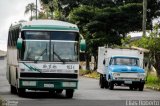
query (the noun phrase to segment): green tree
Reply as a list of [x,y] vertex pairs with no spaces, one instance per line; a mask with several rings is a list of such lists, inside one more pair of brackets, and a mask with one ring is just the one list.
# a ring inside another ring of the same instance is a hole
[[131,45],[132,45],[148,49],[150,50],[150,61],[155,68],[156,68],[158,77],[160,78],[160,63],[159,65],[160,61],[160,34],[158,30],[160,27],[157,25],[159,24],[155,25],[153,28],[153,30],[150,34],[149,37],[143,37],[140,39],[131,43]]
[[[152,21],[153,19],[158,17],[159,15],[160,17],[160,1],[158,0],[147,0],[147,29],[152,30],[153,25],[152,27]],[[120,6],[132,3],[141,3],[144,1],[142,0],[113,0],[115,4],[115,5]]]
[[[50,17],[50,15],[52,19],[64,20],[64,16],[62,12],[62,8],[60,4],[59,0],[40,0],[41,2],[41,4],[43,8],[43,10],[47,11],[47,17]],[[50,14],[48,14],[49,11]]]
[[131,4],[127,4],[123,6],[115,7],[109,7],[101,9],[100,8],[96,8],[92,6],[86,6],[83,5],[79,7],[74,9],[70,14],[69,17],[69,21],[70,21],[77,24],[79,26],[81,33],[86,36],[85,37],[87,41],[87,54],[90,55],[86,57],[93,55],[96,59],[98,46],[111,45],[115,44],[120,45],[122,36],[125,37],[126,34],[131,31],[137,31],[141,30],[142,10],[142,4],[140,3],[133,3]]
[[89,49],[91,48],[89,41],[91,36],[91,32],[90,34],[86,28],[86,24],[90,22],[94,17],[96,13],[97,10],[98,12],[98,9],[91,6],[81,5],[80,7],[76,8],[70,13],[69,17],[69,21],[77,24],[79,27],[82,34],[82,36],[83,34],[85,38],[87,43],[86,59],[87,63],[86,61],[87,65],[86,63],[86,68],[89,69],[89,65],[90,55],[91,57]]
[[34,13],[36,13],[36,7],[34,3],[29,3],[25,8],[25,14],[28,14],[30,12],[31,13],[31,17],[30,20],[32,20],[33,14]]

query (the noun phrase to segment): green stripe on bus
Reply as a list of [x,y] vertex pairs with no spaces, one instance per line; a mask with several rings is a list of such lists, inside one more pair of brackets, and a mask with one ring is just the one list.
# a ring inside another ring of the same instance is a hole
[[31,25],[29,26],[30,25],[22,27],[22,30],[28,30],[26,29],[30,30],[28,29],[39,30],[37,29],[42,30],[70,30],[79,31],[79,29],[74,27],[63,26],[59,26],[45,25],[40,25],[42,26],[36,25]]

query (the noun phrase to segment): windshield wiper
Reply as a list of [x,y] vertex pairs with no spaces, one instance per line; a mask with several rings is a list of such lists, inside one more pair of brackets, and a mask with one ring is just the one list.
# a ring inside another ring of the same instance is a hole
[[38,57],[35,61],[34,59],[34,61],[36,64],[38,60],[39,62],[40,57],[43,55],[45,54],[43,53],[47,53],[47,45],[46,43],[46,47]]
[[54,43],[53,45],[53,55],[56,55],[61,62],[63,62],[64,65],[65,61],[54,51]]

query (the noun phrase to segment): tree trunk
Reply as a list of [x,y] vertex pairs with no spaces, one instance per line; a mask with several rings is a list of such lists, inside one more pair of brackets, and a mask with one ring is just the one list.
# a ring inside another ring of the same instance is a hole
[[156,53],[155,56],[156,61],[155,66],[157,74],[157,75],[160,79],[160,53]]
[[89,65],[90,61],[90,58],[89,53],[86,52],[86,70],[90,70],[90,63]]
[[94,66],[94,72],[97,68],[98,58],[99,57],[95,55],[94,57],[95,61]]

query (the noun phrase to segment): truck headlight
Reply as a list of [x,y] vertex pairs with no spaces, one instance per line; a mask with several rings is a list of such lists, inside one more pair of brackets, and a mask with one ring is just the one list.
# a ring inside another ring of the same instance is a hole
[[145,77],[145,73],[139,73],[138,76],[139,78],[144,79]]
[[112,73],[113,77],[119,77],[120,75],[120,73]]
[[76,82],[63,82],[62,85],[64,87],[76,87],[77,83],[76,85]]

